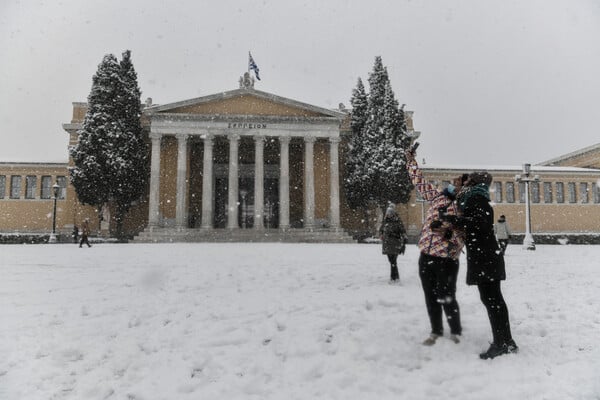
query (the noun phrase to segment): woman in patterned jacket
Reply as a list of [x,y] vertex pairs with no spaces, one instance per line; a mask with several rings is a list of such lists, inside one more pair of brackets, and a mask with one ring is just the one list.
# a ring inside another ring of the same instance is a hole
[[407,166],[409,175],[418,192],[424,200],[430,203],[427,212],[418,243],[420,254],[418,263],[419,267],[419,273],[425,297],[425,301],[431,326],[430,336],[422,343],[431,347],[443,333],[442,309],[445,314],[451,333],[450,339],[456,343],[460,342],[459,338],[462,332],[459,307],[456,297],[456,283],[459,267],[459,257],[464,244],[464,234],[461,230],[453,229],[452,223],[440,220],[440,214],[456,215],[457,211],[454,200],[464,181],[468,178],[468,174],[463,174],[444,190],[439,190],[432,184],[424,179],[420,170],[413,151],[408,155]]

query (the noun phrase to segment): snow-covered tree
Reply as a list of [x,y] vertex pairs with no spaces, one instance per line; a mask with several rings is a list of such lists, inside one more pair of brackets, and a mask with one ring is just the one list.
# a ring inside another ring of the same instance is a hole
[[130,59],[130,52],[126,51],[120,64],[113,54],[105,55],[93,79],[92,88],[88,98],[88,108],[82,128],[78,133],[78,143],[70,151],[75,166],[70,169],[70,178],[80,201],[85,204],[93,205],[100,211],[112,203],[116,210],[117,234],[121,235],[123,218],[133,201],[139,199],[144,192],[146,184],[148,150],[142,134],[140,119],[141,112],[140,97],[136,74]]
[[124,133],[115,138],[119,154],[117,155],[118,163],[114,165],[115,175],[111,193],[116,210],[117,233],[121,234],[123,219],[134,201],[138,200],[144,193],[147,185],[148,171],[148,147],[142,131],[141,122],[141,93],[137,80],[137,74],[131,61],[131,53],[128,49],[122,55],[122,59],[120,63],[121,83],[122,96],[119,97],[122,115],[119,117],[123,122]]
[[[411,141],[407,134],[404,112],[398,105],[389,78],[387,70],[383,65],[381,57],[377,56],[369,80],[369,93],[360,95],[359,87],[353,92],[352,103],[353,107],[352,134],[350,141],[349,156],[350,180],[345,187],[350,206],[364,207],[366,202],[371,201],[384,210],[389,202],[396,203],[406,203],[413,188],[406,170],[406,153]],[[359,194],[351,193],[354,186]],[[362,104],[365,97],[367,101],[366,107]],[[357,111],[356,122],[353,113]],[[355,111],[355,102],[359,107]]]
[[365,169],[363,129],[367,119],[367,114],[368,100],[362,80],[359,77],[357,86],[353,91],[351,100],[352,110],[350,125],[351,130],[351,134],[348,146],[348,151],[345,163],[345,176],[343,184],[346,199],[351,208],[353,209],[366,207],[369,200],[368,188],[365,179]]

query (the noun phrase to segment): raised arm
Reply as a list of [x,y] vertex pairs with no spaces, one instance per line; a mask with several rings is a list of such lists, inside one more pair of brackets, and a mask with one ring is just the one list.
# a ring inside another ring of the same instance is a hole
[[429,182],[425,180],[420,169],[416,160],[414,157],[409,157],[407,160],[407,169],[411,180],[420,194],[423,199],[427,201],[430,201],[440,194],[436,187]]

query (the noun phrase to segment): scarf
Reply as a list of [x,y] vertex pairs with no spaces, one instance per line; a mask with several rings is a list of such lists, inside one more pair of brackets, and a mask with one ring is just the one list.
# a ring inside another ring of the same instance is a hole
[[460,211],[464,211],[465,203],[473,196],[480,195],[484,197],[490,202],[489,186],[484,183],[480,183],[474,186],[467,187],[460,192],[457,200]]

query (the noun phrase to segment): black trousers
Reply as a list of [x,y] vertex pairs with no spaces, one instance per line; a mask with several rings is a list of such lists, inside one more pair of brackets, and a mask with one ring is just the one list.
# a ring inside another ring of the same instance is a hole
[[398,254],[387,254],[387,257],[390,263],[390,279],[393,280],[398,280],[399,278],[399,272],[397,266],[397,262]]
[[88,240],[88,235],[84,234],[82,234],[81,239],[79,244],[79,248],[80,246],[81,248],[84,243],[87,244],[88,247],[92,247],[91,246]]
[[460,335],[462,331],[459,306],[456,297],[456,284],[459,267],[459,262],[450,258],[443,258],[431,256],[421,253],[419,260],[419,274],[424,292],[426,305],[431,325],[431,333],[442,336],[443,332],[442,310],[446,315],[447,321],[450,327],[452,334]]
[[496,282],[484,283],[477,285],[480,293],[480,299],[486,308],[490,322],[493,336],[493,343],[500,345],[505,344],[512,340],[508,309],[503,297],[501,290],[501,281],[494,281]]

